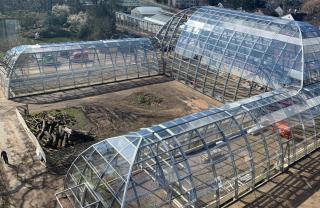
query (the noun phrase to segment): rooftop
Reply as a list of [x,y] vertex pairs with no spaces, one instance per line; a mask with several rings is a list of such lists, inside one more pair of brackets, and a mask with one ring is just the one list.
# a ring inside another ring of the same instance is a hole
[[162,8],[158,7],[152,7],[146,6],[148,7],[138,7],[134,8],[131,12],[138,12],[142,15],[152,15],[160,13],[162,10],[163,12]]

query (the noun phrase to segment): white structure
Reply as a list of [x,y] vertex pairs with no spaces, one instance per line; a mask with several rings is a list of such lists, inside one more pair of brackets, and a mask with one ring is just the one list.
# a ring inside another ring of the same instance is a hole
[[144,19],[153,23],[160,25],[164,25],[169,21],[172,16],[167,14],[157,14],[151,17],[144,17]]
[[280,17],[284,15],[284,13],[283,9],[279,6],[274,10]]
[[224,5],[220,2],[217,6],[217,7],[222,8],[224,8]]
[[208,5],[208,0],[169,0],[168,2],[169,6],[170,6],[181,9],[197,6],[201,6]]
[[284,19],[295,20],[293,16],[291,15],[293,14],[290,14],[280,17]]
[[134,17],[139,17],[141,18],[155,16],[153,15],[160,14],[163,10],[159,7],[137,7],[132,10],[131,11],[131,15],[136,16]]
[[[139,0],[117,0],[116,2],[118,6],[125,7],[135,7],[140,5]],[[94,1],[90,0],[80,0],[81,4],[87,6],[98,5],[103,2],[106,2],[106,0],[98,0]]]

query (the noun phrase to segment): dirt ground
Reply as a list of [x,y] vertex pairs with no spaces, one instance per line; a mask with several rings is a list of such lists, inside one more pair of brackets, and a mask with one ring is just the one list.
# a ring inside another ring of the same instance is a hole
[[38,158],[36,156],[36,148],[26,134],[16,117],[15,108],[21,104],[9,101],[4,98],[3,95],[0,95],[0,150],[4,150],[7,151],[10,165],[4,164],[3,160],[0,160],[0,208],[30,208],[57,207],[54,194],[62,188],[63,188],[63,176],[55,174],[42,165]]
[[[75,126],[79,129],[93,132],[96,136],[96,140],[91,142],[83,143],[59,149],[55,149],[45,148],[48,164],[57,174],[64,174],[74,159],[79,154],[85,149],[99,140],[121,135],[144,127],[148,127],[157,124],[209,108],[215,106],[220,105],[220,103],[176,81],[165,80],[164,82],[123,90],[112,92],[105,94],[59,102],[44,104],[29,104],[30,113],[38,113],[44,111],[55,111],[60,110],[64,112],[73,114],[76,118],[76,122]],[[149,81],[155,78],[148,78]],[[155,77],[156,81],[159,78]]]
[[[9,154],[10,167],[0,161],[0,207],[11,208],[21,207],[19,208],[27,208],[58,207],[55,198],[55,193],[63,190],[63,184],[64,172],[67,168],[67,166],[60,165],[59,155],[63,155],[66,160],[65,164],[72,162],[75,156],[94,142],[81,145],[75,148],[71,147],[63,150],[52,151],[48,153],[52,155],[52,161],[57,163],[57,169],[48,168],[44,167],[36,157],[35,148],[20,125],[15,114],[15,107],[27,104],[32,112],[37,112],[56,109],[81,108],[84,106],[94,106],[98,109],[105,111],[118,112],[125,112],[116,114],[116,117],[120,115],[126,117],[126,113],[131,110],[131,116],[126,120],[127,124],[123,126],[117,125],[118,131],[110,127],[111,132],[104,131],[104,127],[100,127],[101,137],[121,134],[164,121],[204,109],[212,106],[219,105],[219,103],[177,82],[173,82],[169,79],[164,77],[155,77],[147,79],[135,80],[125,82],[84,88],[68,91],[22,98],[11,101],[7,101],[0,93],[0,149],[5,149]],[[137,97],[135,93],[140,93],[142,92],[154,95],[162,100],[159,104],[150,106],[140,102],[132,102],[129,96]],[[103,124],[95,113],[91,116],[86,116],[92,119],[91,123],[95,124],[96,121]],[[110,118],[109,113],[100,119],[109,122]],[[125,107],[127,103],[129,107]]]
[[[126,84],[105,85],[88,88],[18,99],[19,103],[7,101],[0,96],[0,148],[8,150],[11,166],[7,166],[0,162],[0,207],[31,207],[57,207],[54,194],[63,189],[63,175],[57,174],[41,165],[34,157],[35,153],[35,148],[28,139],[24,131],[19,125],[14,112],[15,107],[23,103],[29,103],[29,107],[32,112],[37,112],[57,109],[80,108],[87,106],[93,106],[98,110],[117,112],[116,116],[124,116],[127,123],[117,131],[111,125],[107,125],[110,131],[105,131],[106,126],[98,127],[97,132],[101,132],[101,138],[133,131],[137,129],[204,109],[221,104],[179,83],[163,78],[156,77],[149,79],[130,81]],[[281,174],[251,193],[229,206],[234,208],[243,207],[290,207],[319,208],[320,198],[319,190],[320,186],[320,150],[299,161],[285,173]],[[134,95],[141,92],[148,93],[162,99],[159,105],[147,105],[142,102],[132,102]],[[52,152],[52,155],[64,155],[70,163],[77,154],[91,144],[86,144],[82,147],[67,149],[63,152]],[[112,117],[107,113],[103,113],[101,118],[97,118],[97,113],[91,115],[85,114],[87,119],[94,125],[100,124],[104,125],[108,123]],[[126,115],[128,112],[132,113],[127,119]],[[154,118],[156,114],[160,118]],[[56,172],[62,171],[59,168]]]

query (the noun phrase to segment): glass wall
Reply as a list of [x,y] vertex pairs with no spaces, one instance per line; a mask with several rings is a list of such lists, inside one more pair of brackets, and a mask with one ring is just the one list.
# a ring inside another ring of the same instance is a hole
[[220,108],[214,108],[147,128],[118,137],[106,139],[99,143],[95,144],[78,157],[72,165],[67,174],[65,184],[66,191],[85,183],[99,200],[102,207],[186,207],[190,205],[197,207],[211,206],[216,207],[228,201],[236,199],[259,184],[280,172],[294,162],[318,148],[320,139],[320,89],[318,85],[313,85],[299,93],[283,89],[265,93],[237,102],[225,105]]
[[318,82],[319,64],[317,60],[320,48],[319,33],[318,29],[306,23],[300,23],[293,21],[212,7],[203,7],[183,11],[171,19],[157,34],[162,50],[162,57],[166,73],[208,95],[223,101],[229,101],[249,97],[240,101],[227,104],[219,108],[213,108],[124,135],[103,140],[89,148],[76,159],[70,168],[66,177],[65,191],[57,194],[58,201],[62,199],[59,195],[67,195],[71,202],[78,197],[68,191],[82,184],[86,184],[95,195],[100,207],[218,207],[226,203],[237,199],[260,184],[279,173],[296,161],[320,147],[320,86]]
[[43,45],[21,46],[11,49],[6,56],[8,66],[2,74],[1,83],[4,90],[8,98],[12,98],[22,96],[49,92],[98,84],[151,76],[159,74],[158,63],[155,50],[149,39],[131,39],[69,43]]
[[274,89],[288,87],[298,89],[303,85],[308,85],[319,81],[320,58],[319,54],[320,46],[320,31],[315,27],[307,23],[272,17],[213,7],[201,7],[194,11],[185,11],[183,15],[178,14],[171,21],[158,35],[161,39],[167,73],[186,84],[191,86],[195,89],[224,102],[232,101],[258,94]]

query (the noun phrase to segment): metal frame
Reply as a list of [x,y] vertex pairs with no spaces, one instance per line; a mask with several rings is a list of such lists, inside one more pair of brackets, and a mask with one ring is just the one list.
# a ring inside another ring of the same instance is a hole
[[[71,203],[70,205],[74,207],[83,208],[96,208],[100,207],[100,202],[92,191],[86,184],[80,184],[76,186],[65,190],[56,194],[60,200],[58,200],[58,203],[61,207],[67,203]],[[92,196],[88,197],[88,192]],[[93,199],[94,201],[87,201],[91,199],[92,200]],[[61,201],[64,200],[64,202]]]
[[6,68],[2,68],[0,72],[0,81],[1,87],[8,99],[17,97],[50,92],[112,82],[151,76],[160,74],[156,52],[150,40],[146,38],[129,39],[102,41],[95,41],[72,43],[51,44],[47,45],[19,46],[8,51],[6,57],[8,63]]
[[131,32],[135,34],[142,35],[155,35],[162,27],[163,26],[142,18],[136,17],[132,15],[120,12],[116,12],[116,17],[117,29],[130,31]]
[[320,33],[317,28],[307,23],[294,21],[214,7],[196,7],[182,11],[174,16],[158,33],[156,37],[162,47],[162,60],[164,68],[167,74],[199,91],[223,102],[229,102],[256,95],[270,90],[288,87],[298,90],[303,86],[318,82],[320,77],[318,71],[320,67],[319,57],[320,53]]
[[[319,79],[320,61],[316,60],[320,52],[320,32],[313,26],[303,23],[212,7],[201,7],[184,10],[176,15],[157,33],[156,38],[160,44],[164,72],[206,94],[224,102],[249,97],[242,100],[180,118],[124,135],[104,140],[87,149],[76,159],[67,173],[65,187],[67,189],[83,182],[89,185],[105,207],[219,207],[238,198],[281,172],[290,165],[319,147],[320,133],[320,90]],[[80,170],[89,170],[104,188],[92,184],[91,178],[83,175]],[[218,54],[216,50],[225,39],[225,44]],[[256,53],[264,48],[259,59],[254,59]],[[113,181],[123,184],[115,190]],[[243,61],[241,66],[238,57],[242,57]],[[215,45],[210,43],[215,36]],[[74,179],[80,176],[82,180]],[[114,161],[121,161],[120,165]],[[247,54],[242,54],[245,49]]]
[[[87,184],[97,196],[104,207],[160,207],[165,206],[184,207],[188,206],[199,207],[218,207],[231,200],[235,200],[245,193],[255,188],[257,184],[268,180],[282,171],[288,166],[319,147],[320,117],[320,86],[314,84],[298,92],[285,89],[277,90],[225,105],[220,108],[214,108],[170,121],[121,136],[107,139],[96,144],[85,151],[75,160],[66,176],[65,188],[68,189],[83,183]],[[278,126],[283,122],[287,123],[289,138],[283,133],[284,129]],[[115,190],[115,184],[123,184]],[[290,154],[286,154],[286,149],[290,149]],[[107,191],[109,198],[104,197]]]
[[[318,29],[306,23],[287,20],[213,7],[197,7],[184,10],[177,14],[157,33],[156,38],[160,44],[163,69],[159,68],[156,50],[149,39],[131,39],[28,46],[19,46],[9,51],[5,58],[6,68],[0,67],[0,85],[8,98],[30,95],[156,75],[164,73],[202,92],[223,102],[245,99],[180,118],[121,136],[107,139],[95,144],[80,154],[70,167],[65,180],[65,191],[56,194],[58,201],[67,196],[73,207],[220,207],[253,189],[260,183],[268,180],[296,161],[318,148],[320,144],[320,72],[320,33]],[[88,199],[76,191],[84,187],[92,194]],[[132,23],[122,26],[133,27],[143,23],[140,19],[132,19]],[[151,28],[142,26],[142,32],[156,32]],[[118,14],[117,18],[121,19],[123,14]],[[125,24],[131,21],[125,18]]]

